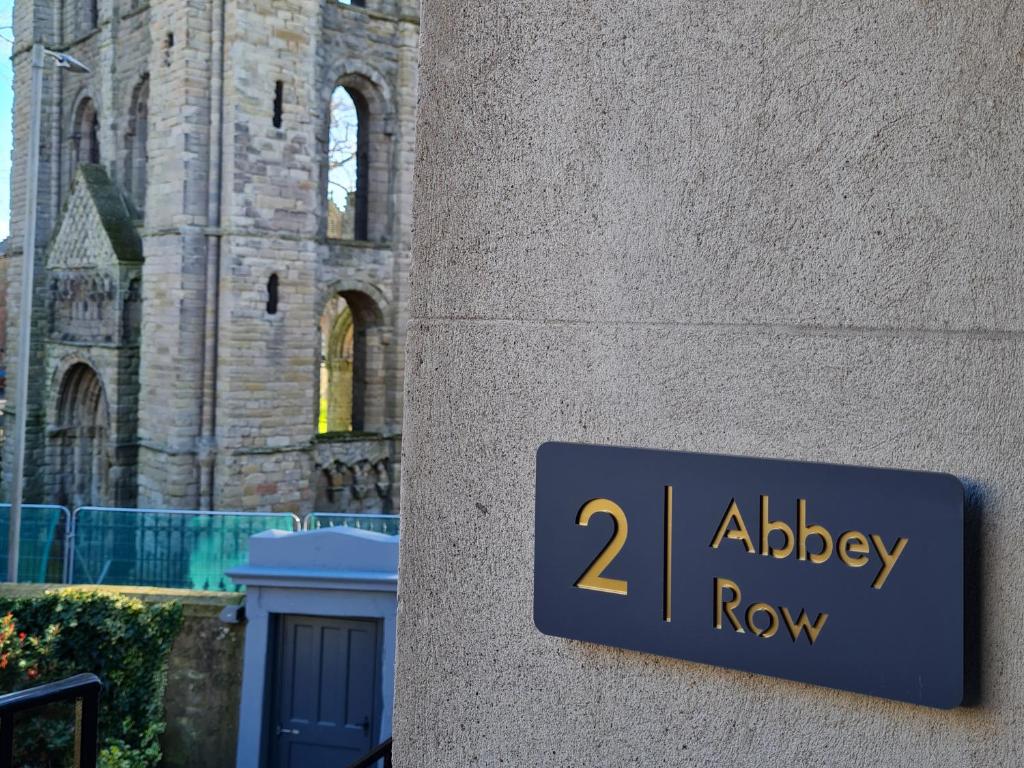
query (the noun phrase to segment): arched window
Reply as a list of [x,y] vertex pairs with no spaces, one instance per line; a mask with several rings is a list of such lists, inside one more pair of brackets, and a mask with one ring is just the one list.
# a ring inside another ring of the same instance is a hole
[[132,199],[139,211],[144,211],[146,193],[148,153],[148,113],[149,81],[147,75],[136,88],[130,109],[128,129],[126,136],[127,152],[125,174],[125,182]]
[[364,240],[368,239],[368,204],[369,138],[366,99],[357,91],[340,85],[334,90],[330,107],[330,125],[328,147],[327,220],[327,237],[337,239]]
[[142,312],[142,301],[141,278],[134,278],[129,283],[124,299],[122,318],[122,343],[129,344],[138,343],[141,336]]
[[73,132],[71,136],[71,152],[72,158],[71,177],[80,164],[87,163],[98,164],[101,160],[99,140],[99,122],[98,113],[91,98],[85,98],[79,103],[76,113]]
[[354,427],[355,351],[355,326],[352,312],[343,296],[338,295],[329,302],[321,321],[320,409],[317,433],[352,431]]
[[328,301],[320,321],[321,359],[319,375],[319,398],[318,433],[381,430],[384,416],[384,402],[383,328],[380,310],[368,295],[356,291],[337,294]]

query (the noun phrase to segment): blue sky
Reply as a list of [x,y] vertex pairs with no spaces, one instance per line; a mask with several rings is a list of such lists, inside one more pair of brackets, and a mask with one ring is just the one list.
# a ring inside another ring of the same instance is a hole
[[10,61],[12,32],[10,27],[12,20],[13,0],[0,0],[0,56],[0,240],[6,239],[9,231],[10,191],[11,129],[13,92],[13,75]]

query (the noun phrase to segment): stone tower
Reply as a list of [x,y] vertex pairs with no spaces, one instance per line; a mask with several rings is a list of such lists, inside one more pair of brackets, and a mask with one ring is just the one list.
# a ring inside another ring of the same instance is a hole
[[[28,115],[29,47],[36,40],[88,63],[89,76],[46,70],[40,176],[38,274],[30,400],[28,497],[59,503],[289,511],[392,511],[397,510],[417,64],[418,4],[415,0],[373,0],[345,5],[332,0],[17,0],[15,11],[15,140],[8,304],[9,361],[15,360]],[[347,135],[338,136],[337,94],[351,107]],[[334,194],[336,168],[349,169],[345,194]]]

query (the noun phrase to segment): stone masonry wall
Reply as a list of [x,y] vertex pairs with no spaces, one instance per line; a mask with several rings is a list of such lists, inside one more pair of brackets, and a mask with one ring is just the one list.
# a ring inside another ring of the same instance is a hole
[[[403,407],[404,341],[411,244],[411,205],[417,69],[418,3],[410,0],[370,0],[364,8],[320,0],[202,3],[185,0],[101,0],[96,26],[84,20],[76,3],[53,0],[18,0],[15,68],[21,94],[28,77],[27,41],[39,35],[53,48],[66,50],[92,67],[91,75],[57,74],[48,66],[40,214],[40,249],[44,249],[70,189],[79,109],[90,98],[98,110],[100,158],[114,182],[126,188],[131,177],[131,113],[134,96],[145,83],[149,90],[146,211],[140,230],[143,242],[142,321],[137,385],[138,411],[138,501],[147,507],[313,510],[321,452],[315,450],[320,346],[318,314],[330,297],[343,290],[368,297],[380,315],[374,373],[383,383],[366,412],[374,415],[368,427],[388,440],[400,440]],[[329,98],[338,80],[363,92],[371,108],[370,243],[326,241],[325,173]],[[48,381],[65,349],[45,350],[41,325],[32,380]],[[23,162],[27,121],[24,103],[16,105],[15,162]],[[12,174],[12,243],[20,237],[21,174]],[[266,312],[269,276],[278,276],[280,300],[276,314]],[[43,435],[44,402],[33,397],[31,435]],[[282,81],[283,125],[274,127],[272,107],[276,81]],[[17,306],[17,268],[8,281],[9,329]],[[31,445],[29,466],[44,471],[42,440]],[[400,461],[389,464],[396,503]]]
[[207,302],[208,237],[203,231],[208,222],[211,112],[210,91],[213,68],[211,57],[213,4],[160,0],[150,4],[150,50],[149,159],[146,222],[143,232],[144,268],[139,430],[139,501],[142,506],[193,508],[198,507],[199,477],[197,461],[201,424]]
[[[315,433],[320,350],[319,315],[329,296],[353,289],[371,297],[384,315],[388,346],[384,358],[386,386],[380,404],[382,420],[371,428],[394,434],[400,430],[402,366],[398,304],[403,301],[408,277],[409,197],[397,195],[412,163],[409,141],[400,146],[400,130],[412,130],[413,90],[402,83],[410,68],[415,78],[415,57],[396,44],[404,28],[416,25],[369,10],[307,0],[300,2],[230,6],[226,35],[239,65],[226,77],[225,88],[235,122],[226,125],[225,156],[234,160],[226,169],[224,209],[232,222],[222,241],[223,261],[222,325],[218,343],[216,506],[223,508],[254,508],[304,512],[314,509],[318,467],[310,442]],[[359,74],[373,91],[368,100],[388,134],[383,141],[383,174],[369,180],[383,202],[376,208],[378,243],[324,245],[324,191],[321,167],[325,161],[327,112],[331,92],[339,77]],[[271,98],[276,80],[283,80],[284,107],[281,129],[272,126]],[[279,277],[280,302],[276,315],[266,313],[267,284],[272,273]],[[259,57],[259,50],[278,50],[275,57]]]
[[[7,356],[7,402],[5,420],[9,430],[15,421],[16,384],[18,349],[18,326],[21,315],[21,283],[25,218],[27,147],[30,120],[31,42],[37,40],[54,46],[59,42],[58,31],[59,8],[56,0],[42,0],[34,3],[20,2],[15,4],[13,16],[15,43],[12,57],[15,95],[12,128],[15,139],[12,156],[11,181],[11,208],[7,279],[3,287],[6,292]],[[44,262],[45,247],[57,216],[60,154],[59,87],[60,76],[52,67],[44,71],[44,92],[41,111],[42,131],[38,179],[37,244],[35,259],[36,288],[32,316],[33,337],[38,340],[45,331]],[[31,383],[44,380],[43,347],[34,345],[30,355],[27,427],[25,450],[25,497],[27,501],[42,501],[44,476],[44,406],[41,389]],[[2,496],[9,494],[13,441],[5,440],[4,449]]]

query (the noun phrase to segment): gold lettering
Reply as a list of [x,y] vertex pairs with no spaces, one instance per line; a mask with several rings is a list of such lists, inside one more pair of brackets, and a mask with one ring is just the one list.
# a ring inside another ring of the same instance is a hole
[[[785,523],[769,520],[769,496],[761,496],[761,531],[760,535],[761,553],[764,557],[770,555],[778,559],[783,559],[790,555],[794,547],[794,537],[792,529]],[[770,534],[776,531],[782,532],[785,536],[786,542],[783,547],[776,549],[771,547],[769,543]]]
[[[724,536],[734,540],[742,541],[748,553],[754,553],[754,547],[735,499],[733,499],[730,504],[710,546],[717,550]],[[736,529],[729,530],[730,523],[735,523]]]
[[[722,619],[723,611],[736,632],[741,633],[746,633],[733,613],[733,611],[741,602],[741,594],[738,584],[728,579],[716,577],[714,581],[715,591],[714,618],[714,627],[722,630]],[[723,593],[726,588],[733,592],[734,598],[726,602]]]
[[809,644],[813,645],[825,624],[828,617],[827,613],[820,613],[812,625],[805,610],[802,609],[795,622],[792,618],[787,608],[781,607],[783,617],[793,641],[796,642],[801,632],[806,632]]
[[[772,606],[762,602],[758,602],[749,606],[746,612],[746,624],[757,637],[770,638],[776,634],[778,628],[779,622],[778,616]],[[754,621],[754,616],[761,612],[767,613],[770,617],[770,623],[768,627],[763,629],[759,628]]]
[[595,514],[602,513],[613,517],[614,529],[613,537],[575,584],[578,588],[621,595],[628,595],[628,581],[604,577],[602,573],[620,552],[627,539],[628,525],[626,516],[622,508],[609,499],[595,499],[586,503],[578,513],[577,524],[586,527]]
[[[840,536],[837,545],[837,552],[842,562],[851,567],[859,568],[867,564],[869,559],[865,554],[869,552],[869,546],[868,541],[860,531],[847,531]],[[854,557],[849,553],[854,553],[862,556]]]
[[[806,526],[806,500],[798,499],[798,556],[800,560],[809,560],[813,563],[818,564],[826,562],[831,556],[833,549],[833,543],[830,533],[822,526],[816,525]],[[808,536],[819,536],[823,544],[823,548],[821,552],[808,555],[807,544]]]
[[883,566],[876,577],[872,585],[876,589],[881,589],[888,577],[892,569],[904,550],[908,542],[908,538],[899,538],[896,543],[891,552],[887,550],[881,536],[872,533],[871,539],[879,555],[883,562]]

